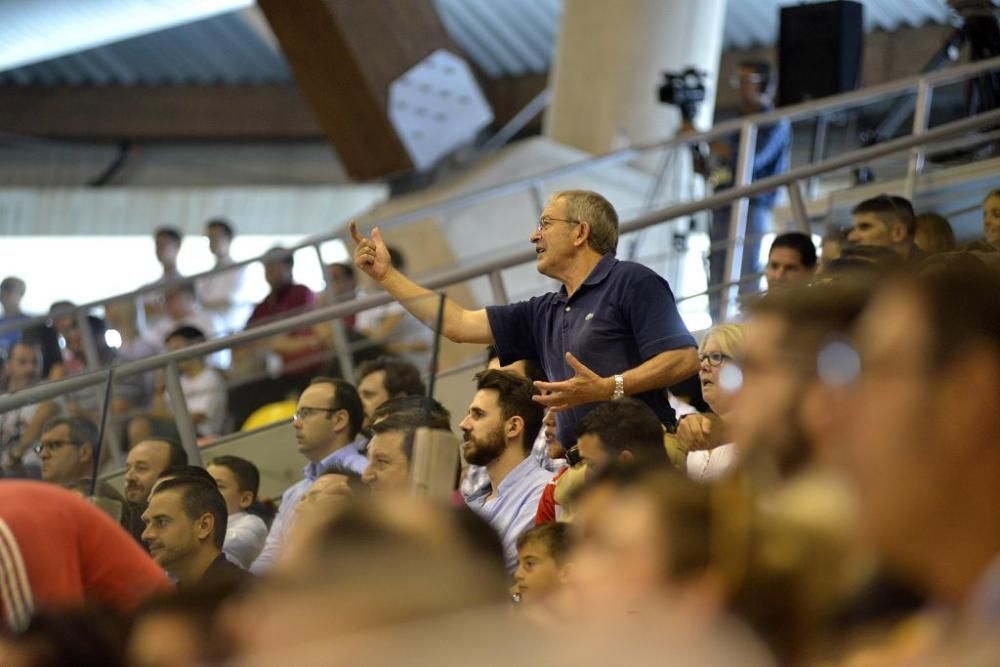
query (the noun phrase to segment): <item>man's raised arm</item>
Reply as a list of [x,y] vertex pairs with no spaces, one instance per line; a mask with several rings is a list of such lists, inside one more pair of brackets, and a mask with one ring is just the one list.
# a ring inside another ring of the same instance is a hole
[[[356,223],[352,222],[349,229],[356,246],[354,257],[355,266],[373,279],[388,292],[415,317],[432,328],[437,319],[439,296],[412,281],[392,266],[391,258],[378,228],[373,229],[370,238],[360,236]],[[472,311],[463,308],[450,299],[446,298],[442,330],[440,333],[453,342],[464,343],[489,344],[494,343],[487,315],[484,309]]]

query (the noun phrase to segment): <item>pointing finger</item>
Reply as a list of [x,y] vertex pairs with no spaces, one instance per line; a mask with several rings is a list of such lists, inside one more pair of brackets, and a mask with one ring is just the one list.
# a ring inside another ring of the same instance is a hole
[[349,226],[350,231],[352,238],[356,244],[360,244],[363,240],[363,237],[359,233],[357,227],[357,222],[352,221]]

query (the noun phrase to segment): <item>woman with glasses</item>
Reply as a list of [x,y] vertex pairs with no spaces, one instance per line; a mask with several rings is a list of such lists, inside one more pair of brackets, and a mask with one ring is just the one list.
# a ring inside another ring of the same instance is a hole
[[703,340],[699,348],[700,369],[699,374],[703,398],[712,410],[711,414],[693,414],[685,417],[678,428],[677,436],[683,448],[688,452],[686,462],[688,476],[698,481],[710,481],[723,475],[735,461],[735,446],[728,441],[726,424],[730,414],[732,394],[738,389],[741,377],[740,371],[734,360],[741,356],[745,339],[745,324],[723,324],[712,329]]

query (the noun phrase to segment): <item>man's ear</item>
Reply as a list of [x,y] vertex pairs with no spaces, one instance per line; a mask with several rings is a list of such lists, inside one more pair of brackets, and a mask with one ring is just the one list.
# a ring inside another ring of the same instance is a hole
[[254,499],[254,495],[252,491],[246,490],[240,492],[239,504],[240,508],[244,510],[248,508],[252,505]]
[[333,418],[335,430],[344,430],[349,428],[349,413],[345,410],[339,410],[333,414]]
[[895,243],[902,243],[907,238],[908,232],[906,225],[900,222],[892,222],[889,227],[890,239]]
[[213,534],[215,527],[215,519],[213,514],[205,512],[195,523],[195,533],[196,537],[199,541],[206,540]]
[[634,457],[631,451],[627,450],[623,450],[618,456],[618,462],[624,464],[630,464],[634,462]]
[[91,463],[93,460],[95,449],[93,444],[88,442],[83,444],[79,447],[79,457],[82,462]]
[[591,234],[591,225],[587,222],[580,222],[577,226],[576,234],[574,238],[574,245],[579,246],[584,245],[589,243],[589,238]]
[[522,417],[518,416],[513,416],[506,421],[504,427],[505,437],[512,439],[516,438],[524,432],[524,421]]

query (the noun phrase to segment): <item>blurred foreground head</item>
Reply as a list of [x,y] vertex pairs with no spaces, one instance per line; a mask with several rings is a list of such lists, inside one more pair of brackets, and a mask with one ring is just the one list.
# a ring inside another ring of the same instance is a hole
[[503,602],[509,595],[499,537],[469,510],[455,510],[413,498],[404,503],[397,498],[382,499],[375,497],[358,502],[348,502],[312,533],[310,545],[283,562],[270,581],[263,581],[258,593],[245,603],[238,630],[244,655],[262,658],[262,665],[293,650],[307,651],[311,645],[335,641],[344,664],[357,664],[362,649],[369,650],[360,639],[360,634],[404,623]]
[[[881,288],[864,314],[858,332],[858,348],[861,372],[854,389],[851,437],[845,439],[847,468],[857,488],[865,521],[876,546],[891,565],[921,585],[942,602],[958,607],[969,603],[986,572],[1000,553],[1000,525],[995,516],[1000,500],[1000,318],[1000,275],[980,262],[959,262],[933,271],[898,278]],[[1000,613],[993,611],[993,622],[1000,621]]]
[[749,628],[772,650],[782,664],[792,664],[817,641],[823,617],[835,606],[839,592],[831,587],[829,572],[837,555],[816,532],[755,510],[756,500],[745,480],[739,476],[711,485],[698,484],[672,471],[651,472],[626,467],[610,468],[585,492],[575,524],[581,529],[571,557],[574,567],[570,583],[578,595],[578,628],[666,636],[681,649],[693,649],[717,637],[729,641],[739,637],[739,627]]
[[860,277],[849,277],[835,282],[771,292],[750,304],[746,338],[741,363],[741,383],[734,399],[730,431],[732,438],[742,450],[741,457],[757,464],[773,466],[785,480],[820,456],[840,448],[843,428],[851,418],[844,399],[844,382],[837,382],[840,373],[846,372],[845,361],[837,356],[838,341],[847,339],[872,292],[872,283]]

